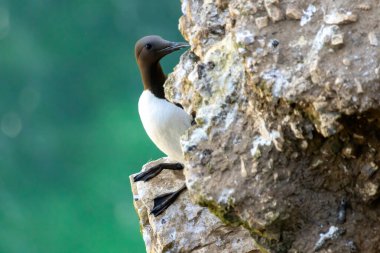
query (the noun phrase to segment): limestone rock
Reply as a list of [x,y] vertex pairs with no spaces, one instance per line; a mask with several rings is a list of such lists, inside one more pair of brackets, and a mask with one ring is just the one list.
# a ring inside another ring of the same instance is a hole
[[[162,214],[157,217],[148,214],[152,208],[154,197],[180,188],[184,182],[184,178],[181,171],[177,172],[167,171],[164,170],[155,178],[147,182],[133,182],[133,174],[131,177],[131,181],[135,207],[140,219],[141,230],[146,246],[147,253],[172,252],[194,252],[198,253],[219,252],[230,253],[228,252],[251,253],[257,252],[253,240],[247,231],[239,227],[234,228],[225,225],[206,208],[195,205],[191,203],[188,192],[182,193],[178,199]],[[166,157],[149,163],[144,166],[143,170],[147,169],[161,162],[169,162]]]
[[334,12],[325,16],[324,21],[327,24],[332,25],[347,24],[352,23],[357,21],[358,17],[357,15],[352,13],[353,12],[340,13],[342,12]]
[[377,37],[375,33],[371,31],[370,33],[369,31],[368,37],[370,44],[370,45],[374,46],[378,46],[379,45]]
[[266,16],[262,16],[264,17],[260,17],[256,18],[255,22],[259,30],[260,29],[261,29],[267,26],[268,26],[268,17]]
[[344,34],[340,33],[338,34],[336,34],[332,36],[331,41],[331,45],[336,47],[339,46],[343,45],[344,43]]
[[[377,169],[380,163],[380,47],[372,45],[369,33],[380,34],[380,4],[375,0],[364,1],[371,8],[360,7],[357,0],[320,1],[264,0],[197,1],[182,0],[183,15],[180,19],[180,30],[191,45],[191,50],[185,53],[164,86],[169,100],[182,104],[189,113],[194,112],[196,123],[181,139],[186,165],[184,176],[189,191],[183,197],[188,197],[196,204],[206,207],[228,227],[246,229],[255,241],[262,252],[379,252],[380,210],[378,206],[380,195],[380,174]],[[294,4],[303,11],[300,21],[284,19],[286,8]],[[258,18],[268,16],[271,20],[263,30],[257,23]],[[270,8],[278,10],[276,16]]]
[[286,10],[286,16],[291,19],[300,20],[302,18],[303,14],[301,10],[297,7],[293,5],[289,5]]
[[279,1],[269,0],[265,0],[265,7],[269,17],[271,18],[273,22],[277,22],[283,19],[284,17],[283,13],[279,6]]

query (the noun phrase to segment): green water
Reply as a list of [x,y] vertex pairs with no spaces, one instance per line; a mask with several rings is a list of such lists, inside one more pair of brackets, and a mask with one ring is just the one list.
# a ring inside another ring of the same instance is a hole
[[[177,28],[180,11],[180,1],[166,0],[64,0],[12,0],[6,1],[0,0],[0,253],[70,253],[145,252],[139,229],[138,220],[133,207],[129,179],[130,174],[138,171],[143,164],[162,155],[149,140],[140,123],[137,111],[138,96],[142,89],[133,53],[135,41],[143,35],[158,34],[170,40],[182,40]],[[163,65],[168,73],[178,61],[180,53],[176,53],[164,60]]]

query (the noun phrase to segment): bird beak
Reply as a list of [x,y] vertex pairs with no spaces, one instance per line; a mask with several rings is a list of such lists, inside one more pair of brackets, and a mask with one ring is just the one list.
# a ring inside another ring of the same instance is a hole
[[169,44],[164,48],[159,50],[158,52],[161,52],[165,54],[169,54],[182,48],[188,47],[191,46],[187,43],[181,42],[169,42]]

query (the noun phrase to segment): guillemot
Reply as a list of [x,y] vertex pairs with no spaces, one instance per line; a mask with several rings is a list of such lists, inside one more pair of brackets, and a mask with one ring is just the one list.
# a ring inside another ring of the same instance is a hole
[[[135,56],[141,74],[144,90],[139,98],[138,107],[139,114],[144,128],[146,132],[155,145],[171,159],[178,162],[174,163],[161,163],[135,176],[133,181],[147,181],[158,175],[163,169],[176,170],[182,170],[184,161],[179,139],[192,124],[192,117],[183,110],[182,106],[170,102],[165,98],[164,85],[166,77],[159,62],[164,56],[185,47],[190,46],[186,43],[178,42],[171,42],[163,39],[159,36],[151,35],[142,38],[136,42],[135,49]],[[186,184],[176,191],[167,193],[157,197],[154,200],[154,206],[150,213],[157,217],[170,206],[182,192],[186,189]]]

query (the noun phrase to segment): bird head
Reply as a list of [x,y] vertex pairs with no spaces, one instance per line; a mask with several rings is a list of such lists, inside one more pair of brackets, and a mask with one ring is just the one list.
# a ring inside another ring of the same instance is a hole
[[186,43],[180,42],[172,42],[162,39],[160,36],[153,35],[147,36],[142,38],[136,42],[135,47],[135,54],[136,60],[139,65],[144,64],[153,64],[157,62],[166,55],[185,47],[190,46]]

